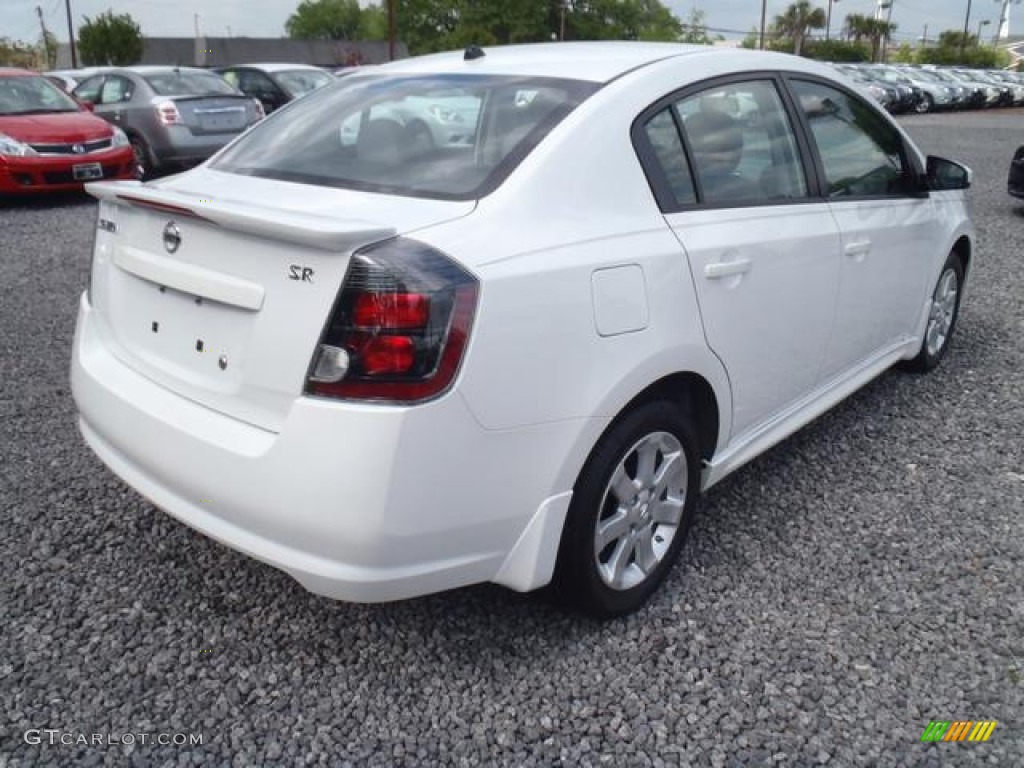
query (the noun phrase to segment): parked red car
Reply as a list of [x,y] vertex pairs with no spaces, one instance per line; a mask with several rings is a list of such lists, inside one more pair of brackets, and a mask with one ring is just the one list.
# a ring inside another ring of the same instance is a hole
[[93,115],[84,107],[45,78],[25,70],[0,68],[0,194],[80,189],[84,182],[102,179],[136,179],[137,167],[129,141],[121,129]]

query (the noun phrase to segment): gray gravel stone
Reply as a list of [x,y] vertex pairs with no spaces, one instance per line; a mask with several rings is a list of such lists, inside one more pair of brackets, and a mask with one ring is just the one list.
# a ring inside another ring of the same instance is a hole
[[[928,152],[962,159],[977,172],[973,196],[980,239],[972,285],[951,354],[931,376],[886,375],[716,488],[706,498],[682,562],[645,611],[601,625],[555,611],[544,602],[485,585],[398,604],[363,606],[335,603],[306,593],[289,578],[191,532],[147,503],[93,459],[77,433],[66,375],[77,299],[86,282],[95,206],[82,196],[2,204],[0,215],[0,505],[2,520],[0,599],[0,766],[93,765],[609,766],[1024,765],[1024,382],[1024,214],[1004,192],[1008,160],[1024,136],[1020,111],[907,117],[903,123]],[[26,745],[22,734],[31,728],[88,733],[202,733],[202,745],[110,747]],[[994,719],[1000,722],[987,744],[920,744],[921,733],[930,719]]]

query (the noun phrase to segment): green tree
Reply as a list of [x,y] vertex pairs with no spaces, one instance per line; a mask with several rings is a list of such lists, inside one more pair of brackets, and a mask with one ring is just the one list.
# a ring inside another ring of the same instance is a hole
[[143,47],[143,40],[140,27],[129,14],[115,14],[109,10],[94,19],[84,16],[84,23],[79,30],[78,50],[84,66],[107,65],[125,66],[138,63],[142,59]]
[[678,41],[683,32],[683,25],[660,0],[571,0],[568,4],[567,18],[568,30],[567,38],[581,40],[604,40],[613,39],[663,41]]
[[45,60],[44,65],[45,69],[55,69],[57,65],[57,60],[58,42],[55,35],[47,30],[44,36],[41,36],[40,44],[44,55]]
[[893,57],[893,62],[911,64],[916,62],[916,53],[909,43],[902,43],[896,52]]
[[881,60],[888,45],[888,41],[897,28],[895,23],[888,22],[881,20],[873,20],[873,24],[871,30],[872,60],[877,61]]
[[845,19],[844,31],[848,40],[859,43],[866,38],[870,38],[874,19],[869,16],[861,14],[848,14]]
[[859,14],[850,14],[846,17],[845,26],[846,38],[858,44],[865,39],[871,44],[871,61],[878,61],[892,34],[897,28],[897,24],[888,22],[865,15]]
[[380,40],[388,39],[388,19],[386,6],[372,4],[362,9],[359,27],[359,40]]
[[696,8],[692,8],[688,19],[681,24],[682,31],[678,38],[680,42],[693,44],[710,45],[715,41],[709,36],[706,24],[706,15],[704,11]]
[[802,54],[806,57],[818,60],[833,62],[865,62],[871,59],[871,50],[866,44],[834,39],[828,40],[810,40],[805,43]]
[[758,49],[760,42],[760,33],[758,27],[752,27],[739,46],[745,49]]
[[796,0],[781,14],[774,18],[774,27],[780,35],[793,41],[793,47],[795,55],[800,55],[805,41],[813,29],[823,29],[826,25],[826,15],[824,9],[812,7],[809,0]]
[[402,0],[397,6],[398,37],[407,44],[412,54],[462,48],[471,43],[489,45],[557,40],[561,34],[564,20],[565,40],[590,40],[621,39],[677,41],[683,35],[683,25],[660,0]]
[[1007,50],[999,47],[979,45],[979,41],[976,35],[969,34],[965,37],[962,31],[946,30],[940,34],[937,45],[920,48],[916,51],[915,58],[916,62],[926,64],[957,65],[976,68],[1001,68],[1009,65],[1011,56]]
[[30,68],[35,65],[38,55],[37,49],[32,45],[0,36],[0,66],[6,66],[24,68]]
[[362,11],[357,0],[303,0],[286,22],[285,27],[287,33],[291,38],[300,39],[354,40],[359,38]]

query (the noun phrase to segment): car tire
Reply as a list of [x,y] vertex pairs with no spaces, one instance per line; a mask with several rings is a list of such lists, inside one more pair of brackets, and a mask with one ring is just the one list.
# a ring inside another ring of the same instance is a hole
[[696,437],[689,418],[676,404],[661,400],[645,403],[624,414],[605,432],[588,458],[575,485],[549,594],[561,603],[598,618],[612,618],[634,612],[651,596],[672,568],[685,541],[694,516],[699,488],[699,455]]
[[138,135],[130,135],[130,144],[134,153],[136,162],[141,169],[141,179],[144,180],[152,176],[154,165],[152,159],[152,154],[146,141]]
[[934,100],[932,96],[926,93],[916,106],[916,113],[923,114],[930,112],[934,109]]
[[955,252],[951,252],[943,266],[932,293],[931,309],[920,349],[916,356],[902,366],[909,371],[920,373],[928,372],[937,366],[948,350],[956,327],[963,288],[965,270],[961,257]]

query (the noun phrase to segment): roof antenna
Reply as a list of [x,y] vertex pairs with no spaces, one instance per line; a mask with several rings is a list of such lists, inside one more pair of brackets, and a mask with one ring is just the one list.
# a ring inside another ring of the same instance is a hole
[[471,61],[484,57],[486,55],[484,50],[479,46],[475,44],[471,44],[465,49],[464,56],[464,61]]

